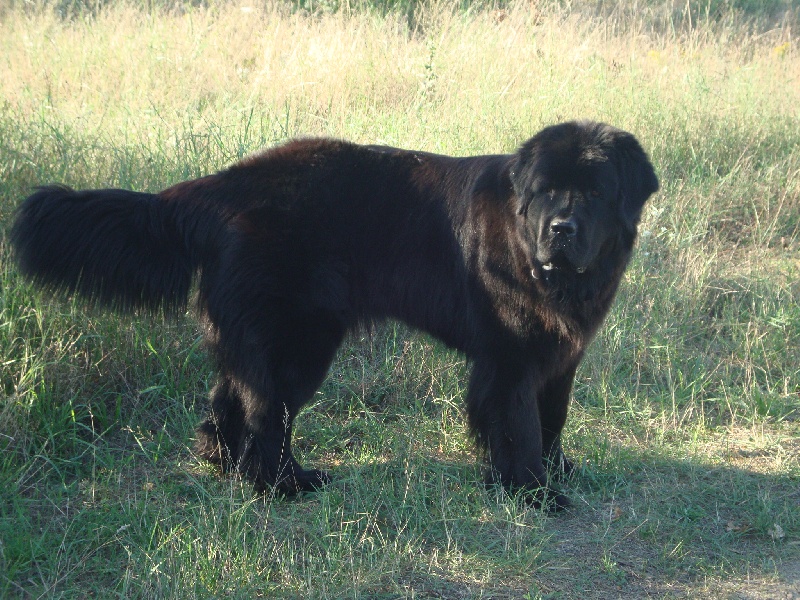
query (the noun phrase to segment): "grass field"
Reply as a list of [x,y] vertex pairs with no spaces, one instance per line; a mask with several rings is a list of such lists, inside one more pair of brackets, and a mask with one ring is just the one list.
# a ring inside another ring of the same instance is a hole
[[[289,4],[51,3],[0,2],[0,381],[0,598],[142,597],[147,598],[800,598],[800,48],[800,2],[743,0],[543,1],[486,6],[399,2],[371,8],[333,0]],[[300,462],[330,468],[336,481],[322,492],[291,501],[253,496],[247,484],[220,476],[190,453],[193,429],[203,413],[213,374],[194,320],[93,313],[76,300],[47,297],[20,280],[4,238],[16,204],[38,183],[60,182],[77,187],[121,187],[150,191],[216,170],[251,152],[297,135],[327,135],[453,154],[509,152],[544,125],[570,118],[596,118],[634,132],[652,156],[663,186],[645,211],[638,248],[613,310],[578,373],[565,445],[581,466],[565,487],[576,506],[566,514],[546,515],[486,490],[461,416],[467,369],[460,357],[434,341],[391,322],[348,340],[316,400],[300,417],[297,443]]]

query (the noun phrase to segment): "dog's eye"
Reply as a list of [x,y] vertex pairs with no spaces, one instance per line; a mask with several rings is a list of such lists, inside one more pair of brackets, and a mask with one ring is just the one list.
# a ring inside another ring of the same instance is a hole
[[590,192],[590,196],[593,198],[598,198],[602,195],[600,191],[596,189],[592,189]]

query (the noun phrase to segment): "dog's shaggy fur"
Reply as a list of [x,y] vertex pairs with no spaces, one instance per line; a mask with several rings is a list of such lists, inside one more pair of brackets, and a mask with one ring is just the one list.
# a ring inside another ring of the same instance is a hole
[[[207,419],[198,427],[197,451],[206,459],[249,477],[261,491],[271,485],[286,493],[314,489],[329,480],[326,472],[302,469],[291,453],[292,421],[321,383],[346,332],[363,323],[393,317],[428,332],[464,353],[473,367],[465,405],[471,430],[490,463],[490,479],[509,488],[528,490],[534,503],[547,496],[549,461],[562,473],[572,468],[559,444],[576,367],[610,306],[631,253],[643,204],[659,185],[646,154],[632,135],[601,123],[571,122],[545,128],[513,154],[459,158],[324,139],[296,140],[254,156],[216,174],[178,184],[157,194],[112,190],[75,191],[62,187],[41,188],[21,204],[11,235],[21,271],[49,288],[81,294],[113,308],[183,308],[195,273],[199,273],[199,307],[220,372]],[[567,498],[555,492],[549,496],[556,507],[567,505]]]

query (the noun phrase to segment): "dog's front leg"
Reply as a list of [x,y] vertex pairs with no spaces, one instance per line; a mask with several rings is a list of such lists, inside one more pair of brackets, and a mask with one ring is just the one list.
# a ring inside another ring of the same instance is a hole
[[542,434],[543,459],[551,477],[558,479],[564,479],[570,475],[574,469],[574,463],[566,457],[562,447],[561,438],[561,433],[566,422],[572,387],[579,359],[567,368],[564,372],[553,377],[544,385],[538,396],[538,405]]
[[467,399],[467,410],[471,429],[481,447],[485,450],[489,465],[488,482],[501,485],[512,493],[521,492],[532,504],[557,510],[569,505],[568,499],[550,487],[543,461],[543,435],[539,409],[536,375],[533,369],[500,364],[493,361],[485,360],[474,362]]

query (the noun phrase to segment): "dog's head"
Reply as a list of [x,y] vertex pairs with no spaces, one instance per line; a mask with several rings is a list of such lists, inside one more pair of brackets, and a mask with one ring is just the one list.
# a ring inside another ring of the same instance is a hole
[[568,122],[546,128],[523,145],[516,154],[510,172],[511,182],[514,190],[519,230],[529,257],[532,276],[537,279],[556,280],[555,274],[570,278],[593,270],[607,253],[621,254],[619,244],[626,244],[625,256],[632,245],[643,206],[648,197],[658,189],[658,180],[645,152],[631,134],[604,124],[589,122]]

